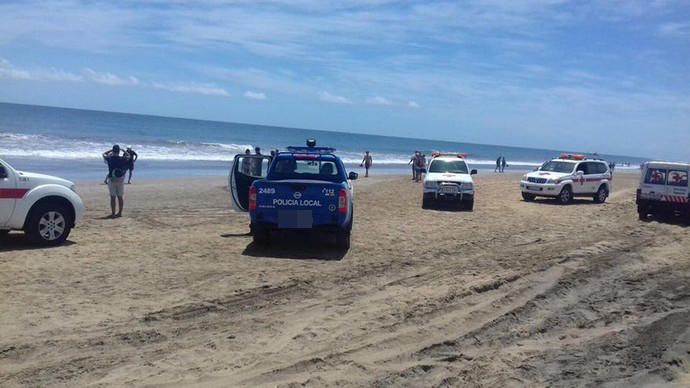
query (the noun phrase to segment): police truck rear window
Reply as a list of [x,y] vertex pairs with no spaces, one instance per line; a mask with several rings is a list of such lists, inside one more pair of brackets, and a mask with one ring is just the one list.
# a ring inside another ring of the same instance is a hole
[[337,180],[340,176],[340,171],[338,165],[334,161],[328,160],[321,160],[317,157],[302,157],[297,156],[293,157],[276,159],[270,179],[288,179]]
[[664,185],[666,181],[667,170],[665,169],[649,168],[645,177],[645,183],[648,184]]
[[688,187],[688,172],[681,170],[671,170],[668,175],[668,179],[667,183],[669,186],[682,187]]

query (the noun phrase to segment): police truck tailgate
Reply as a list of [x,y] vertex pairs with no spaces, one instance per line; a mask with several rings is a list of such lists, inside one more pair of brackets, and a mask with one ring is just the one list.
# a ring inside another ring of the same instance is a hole
[[256,192],[256,213],[257,219],[264,223],[274,224],[281,228],[310,228],[319,226],[336,225],[340,223],[342,215],[339,209],[339,197],[342,185],[326,181],[305,180],[301,181],[290,180],[286,181],[264,181],[255,182]]

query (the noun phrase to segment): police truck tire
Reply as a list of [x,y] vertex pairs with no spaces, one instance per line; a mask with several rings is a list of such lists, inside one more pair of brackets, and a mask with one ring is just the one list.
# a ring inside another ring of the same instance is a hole
[[594,202],[597,203],[604,203],[606,200],[608,196],[608,191],[604,185],[602,185],[594,196]]
[[469,211],[473,211],[474,204],[474,200],[470,200],[463,203],[463,206],[465,210]]
[[425,197],[423,197],[422,206],[423,209],[427,209],[431,208],[432,199]]
[[638,216],[640,220],[646,220],[648,216],[648,210],[646,206],[642,205],[638,205],[637,212],[638,210]]
[[45,202],[40,204],[31,210],[27,218],[25,226],[25,232],[29,240],[36,243],[48,246],[56,246],[64,243],[70,234],[73,223],[71,212],[63,205],[56,203]]
[[531,202],[535,200],[536,199],[536,195],[528,193],[523,192],[522,195],[523,200],[527,202]]
[[343,231],[338,231],[336,234],[336,245],[340,248],[344,250],[350,250],[351,232],[348,230],[341,230]]
[[572,194],[572,190],[569,186],[565,186],[561,191],[558,196],[557,199],[559,203],[565,205],[571,203],[573,198]]

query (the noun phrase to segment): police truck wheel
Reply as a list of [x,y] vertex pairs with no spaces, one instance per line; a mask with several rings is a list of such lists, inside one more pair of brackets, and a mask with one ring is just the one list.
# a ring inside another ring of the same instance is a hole
[[427,209],[431,208],[432,202],[431,198],[423,197],[422,206],[423,209]]
[[594,197],[594,202],[597,203],[603,203],[605,202],[607,198],[609,193],[605,186],[601,186],[597,192]]
[[642,205],[638,205],[638,210],[637,208],[638,214],[638,216],[640,220],[646,220],[648,216],[648,211],[647,207]]
[[523,200],[527,202],[531,202],[535,200],[536,199],[536,195],[528,193],[523,192],[522,195]]
[[473,211],[474,204],[474,200],[470,200],[463,203],[463,208],[467,211]]
[[338,231],[336,234],[336,245],[341,249],[346,250],[350,250],[351,232],[348,230],[344,230],[342,231]]
[[25,232],[28,238],[33,242],[50,246],[54,246],[62,244],[68,237],[70,233],[73,221],[72,221],[70,212],[63,206],[58,204],[44,203],[31,210],[26,222]]
[[557,198],[558,202],[563,205],[571,203],[572,199],[573,199],[572,192],[571,188],[569,186],[565,186],[561,191]]

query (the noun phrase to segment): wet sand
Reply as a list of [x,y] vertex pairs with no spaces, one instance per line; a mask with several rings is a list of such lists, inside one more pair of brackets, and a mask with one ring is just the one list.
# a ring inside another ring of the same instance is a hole
[[640,222],[633,205],[637,174],[618,174],[610,201],[600,206],[584,198],[566,207],[544,199],[531,204],[520,199],[517,174],[482,173],[476,178],[477,194],[474,212],[421,209],[421,186],[404,177],[390,176],[357,180],[352,248],[347,252],[297,239],[265,248],[252,245],[246,216],[231,212],[225,177],[143,181],[127,186],[125,217],[110,221],[106,186],[96,184],[78,185],[89,211],[64,247],[45,249],[32,246],[15,232],[0,243],[0,385],[5,386],[388,386],[455,386],[690,385],[690,229],[676,220]]

